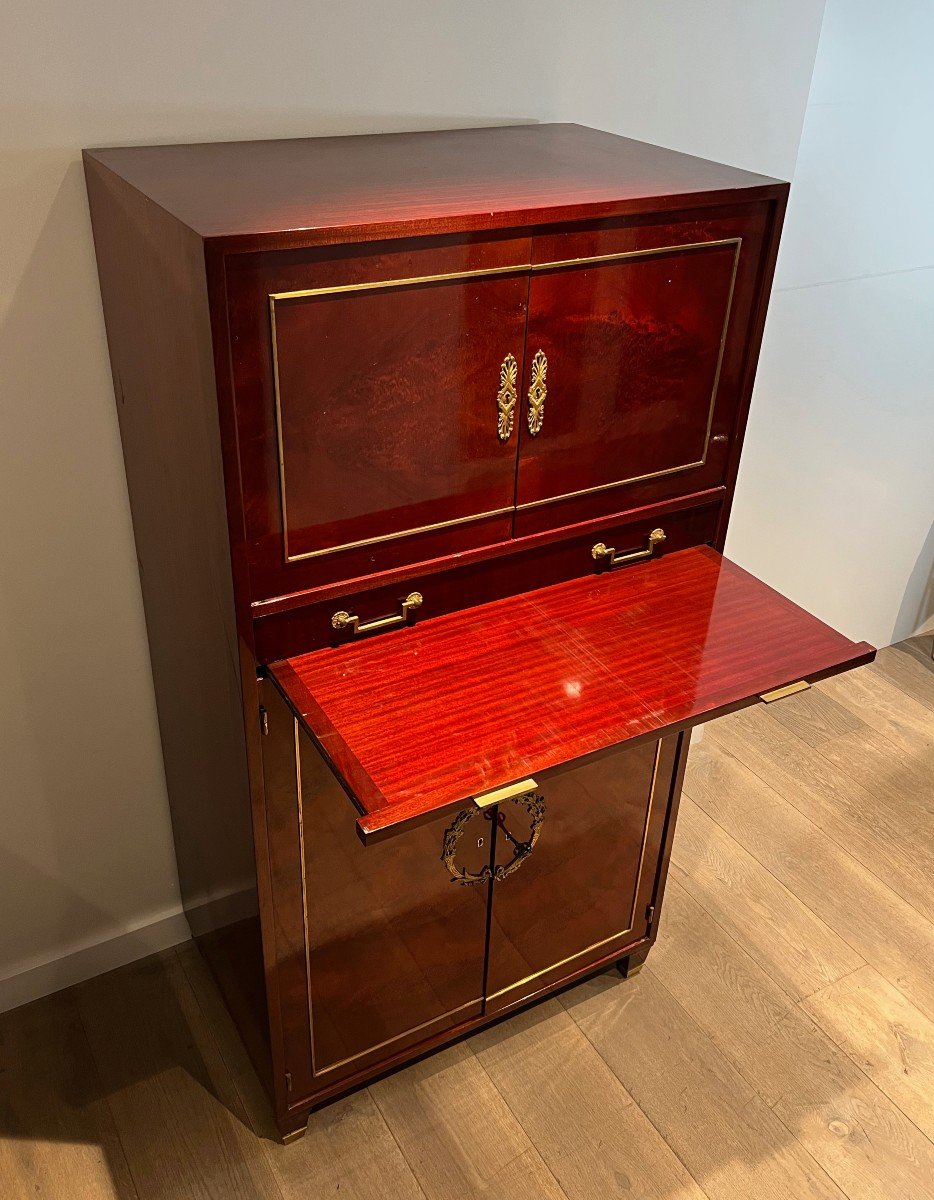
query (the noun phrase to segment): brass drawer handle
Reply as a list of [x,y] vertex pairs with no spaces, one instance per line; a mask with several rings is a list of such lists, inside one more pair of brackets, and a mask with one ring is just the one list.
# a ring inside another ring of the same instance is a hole
[[598,562],[605,561],[611,568],[625,563],[642,560],[652,557],[656,545],[666,540],[666,535],[660,527],[651,531],[648,536],[647,545],[644,549],[618,553],[613,547],[609,547],[601,542],[594,545],[591,552],[593,559]]
[[411,592],[402,603],[401,612],[362,623],[358,615],[351,614],[343,610],[334,613],[331,619],[332,627],[337,630],[351,629],[353,635],[364,633],[405,623],[408,618],[409,612],[421,606],[423,602],[423,595],[418,592]]
[[538,435],[543,425],[545,400],[547,396],[546,376],[547,372],[547,358],[542,350],[538,350],[532,360],[531,383],[528,395],[528,413],[527,417],[529,431],[532,436]]
[[498,436],[501,442],[507,442],[513,432],[517,399],[517,392],[516,388],[518,364],[514,356],[510,353],[505,358],[500,369],[500,387],[497,397],[497,407],[498,411],[497,428]]

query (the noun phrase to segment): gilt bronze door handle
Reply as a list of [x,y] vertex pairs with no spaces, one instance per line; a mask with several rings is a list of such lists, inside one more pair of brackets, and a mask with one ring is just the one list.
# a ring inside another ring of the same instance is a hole
[[509,352],[500,367],[500,386],[497,398],[497,431],[500,441],[504,443],[508,441],[513,431],[515,418],[515,409],[517,402],[517,392],[516,388],[518,368],[517,359]]
[[546,379],[548,363],[544,352],[539,348],[532,361],[531,381],[528,397],[528,409],[527,418],[529,431],[532,436],[536,436],[542,428],[544,419],[544,408],[547,395],[547,388]]

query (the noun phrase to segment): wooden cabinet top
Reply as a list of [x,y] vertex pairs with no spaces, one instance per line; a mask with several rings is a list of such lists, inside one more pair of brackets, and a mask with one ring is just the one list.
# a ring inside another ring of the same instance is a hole
[[86,150],[85,155],[114,173],[204,239],[276,238],[283,245],[300,233],[302,244],[506,227],[622,215],[643,209],[665,210],[738,198],[761,199],[783,194],[788,186],[777,180],[619,136],[569,124],[544,124],[428,132]]
[[656,737],[752,702],[759,695],[798,680],[836,673],[873,658],[871,646],[853,643],[708,547],[698,547],[637,567],[573,581],[448,615],[392,634],[275,663],[272,674],[361,807],[360,835],[373,838],[397,825],[539,772],[639,737]]

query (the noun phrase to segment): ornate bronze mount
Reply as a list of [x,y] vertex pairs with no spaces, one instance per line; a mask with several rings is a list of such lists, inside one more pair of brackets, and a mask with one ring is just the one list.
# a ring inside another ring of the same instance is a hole
[[529,792],[510,800],[512,804],[526,809],[531,818],[529,838],[524,841],[515,837],[506,824],[506,814],[502,804],[483,812],[487,820],[495,820],[500,831],[513,847],[513,856],[507,863],[491,867],[485,864],[479,872],[471,872],[458,865],[455,861],[457,846],[466,826],[481,811],[475,808],[461,811],[444,834],[441,858],[451,874],[453,882],[465,885],[482,884],[492,878],[501,882],[520,867],[531,854],[540,836],[545,814],[545,799],[539,792]]

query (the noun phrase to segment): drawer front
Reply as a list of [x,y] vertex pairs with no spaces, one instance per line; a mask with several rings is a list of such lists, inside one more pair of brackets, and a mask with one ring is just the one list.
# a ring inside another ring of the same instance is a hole
[[517,382],[522,375],[530,238],[478,237],[235,256],[228,261],[227,288],[241,470],[253,599],[262,599],[501,541],[511,536],[515,489]]
[[[647,937],[649,923],[647,909],[652,900],[674,769],[677,737],[620,750],[587,763],[551,772],[540,783],[532,805],[525,797],[499,805],[495,859],[501,875],[494,881],[490,932],[486,1012],[493,1013],[510,1007]],[[536,836],[531,852],[508,873],[509,864],[515,860],[517,844],[528,844],[535,825]]]
[[[414,592],[422,597],[422,604],[406,613],[406,620],[421,620],[607,569],[607,560],[593,558],[593,547],[599,544],[613,548],[621,556],[630,551],[639,554],[651,548],[653,557],[714,541],[720,509],[717,496],[702,504],[682,509],[655,510],[620,520],[592,522],[581,531],[564,530],[561,538],[546,534],[517,544],[512,551],[432,573],[405,573],[378,587],[348,592],[333,590],[327,599],[263,616],[255,623],[258,661],[269,662],[326,646],[342,644],[355,636],[350,624],[335,630],[333,622],[337,612],[359,617],[358,628],[392,615],[402,618],[404,600]],[[664,542],[649,543],[649,534],[659,526],[666,533]],[[384,626],[375,636],[392,636],[392,628]],[[356,637],[370,636],[365,631]]]
[[678,495],[723,483],[741,406],[746,344],[759,270],[766,212],[758,208],[707,219],[623,222],[534,239],[517,489],[517,535],[623,510],[636,502]]

